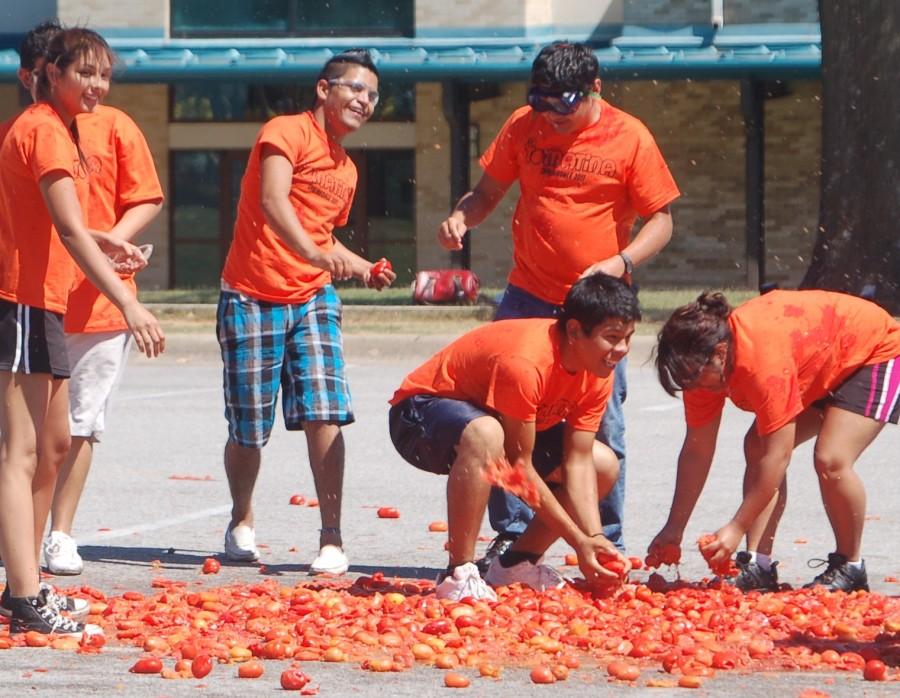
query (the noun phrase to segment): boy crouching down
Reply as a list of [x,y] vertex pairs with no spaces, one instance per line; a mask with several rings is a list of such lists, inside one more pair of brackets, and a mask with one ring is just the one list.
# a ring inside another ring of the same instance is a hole
[[[624,282],[599,272],[577,282],[566,296],[559,318],[508,320],[487,324],[460,337],[407,376],[391,400],[389,422],[392,441],[405,460],[424,471],[448,475],[449,565],[436,590],[438,598],[497,598],[490,587],[521,583],[539,591],[563,585],[562,575],[539,560],[560,536],[575,549],[582,574],[592,584],[614,581],[617,577],[598,562],[597,556],[619,559],[628,571],[628,562],[603,535],[598,504],[616,481],[619,463],[610,448],[594,439],[612,389],[614,367],[627,353],[640,312],[635,294]],[[537,515],[520,538],[499,558],[492,561],[483,579],[474,562],[475,544],[492,486],[486,472],[503,459],[520,464],[537,491]]]

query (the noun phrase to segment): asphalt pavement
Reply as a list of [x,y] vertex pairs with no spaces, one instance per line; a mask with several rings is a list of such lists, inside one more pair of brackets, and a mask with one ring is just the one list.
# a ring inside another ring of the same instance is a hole
[[[152,578],[161,575],[205,587],[258,579],[257,568],[226,564],[215,578],[199,574],[204,558],[221,553],[230,502],[221,459],[226,436],[221,389],[221,364],[211,327],[199,326],[199,331],[171,334],[167,354],[156,361],[132,355],[78,512],[74,532],[86,565],[81,577],[56,579],[58,585],[89,584],[113,595],[131,589],[150,594]],[[387,433],[387,401],[406,373],[455,336],[451,333],[374,334],[347,332],[348,370],[357,421],[344,429],[347,447],[343,516],[344,538],[353,576],[380,571],[398,576],[432,578],[447,564],[442,535],[427,532],[428,522],[446,518],[443,478],[423,473],[406,464],[394,451]],[[629,362],[629,395],[626,406],[628,456],[625,539],[631,554],[640,556],[665,519],[672,494],[676,459],[683,434],[681,404],[661,391],[647,361],[652,339],[637,336]],[[317,545],[318,509],[288,505],[290,494],[315,496],[303,433],[286,432],[280,418],[265,452],[255,498],[257,541],[263,544],[263,563],[286,586],[305,580]],[[44,694],[69,696],[122,694],[130,696],[199,695],[195,681],[169,681],[131,675],[126,671],[139,652],[132,648],[110,647],[97,657],[27,648],[0,652],[0,695]],[[900,586],[884,579],[900,576],[900,470],[900,428],[888,427],[857,463],[869,496],[864,549],[872,591],[897,596]],[[796,450],[789,473],[789,501],[775,550],[782,580],[798,586],[816,574],[806,561],[824,557],[834,545],[813,473],[811,444]],[[684,539],[688,542],[725,524],[738,505],[743,468],[741,444],[751,416],[730,407],[724,417],[713,471]],[[897,695],[897,686],[862,684],[858,673],[720,674],[700,691],[705,695],[797,695],[804,687],[817,686],[834,695]],[[440,672],[422,668],[399,674],[371,674],[353,665],[313,664],[306,666],[325,695],[372,695],[421,696],[444,691]],[[549,690],[566,695],[618,693],[664,695],[670,690],[608,684],[599,668],[585,667],[551,689],[532,685],[525,670],[509,670],[488,691],[495,696],[522,696]],[[239,681],[223,669],[205,690],[210,695],[238,695],[276,690],[280,666],[267,662],[267,676],[255,682]],[[681,575],[691,580],[705,576],[705,566],[692,544],[686,543]],[[378,519],[375,512],[378,506],[398,507],[400,519]],[[546,561],[561,565],[567,546],[556,544]],[[487,692],[474,682],[471,693]],[[485,520],[483,535],[492,534]]]

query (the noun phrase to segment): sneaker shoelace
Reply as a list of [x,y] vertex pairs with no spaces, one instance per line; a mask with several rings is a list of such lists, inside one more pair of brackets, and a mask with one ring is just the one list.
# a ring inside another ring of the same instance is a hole
[[827,564],[827,569],[815,577],[816,582],[822,584],[832,584],[837,576],[842,573],[841,567],[844,561],[834,555],[829,555],[828,559],[815,558],[808,561],[808,567],[812,569],[817,569]]
[[75,633],[79,631],[80,627],[78,623],[61,615],[57,609],[48,600],[44,606],[36,608],[42,619],[50,626],[52,632],[56,632]]

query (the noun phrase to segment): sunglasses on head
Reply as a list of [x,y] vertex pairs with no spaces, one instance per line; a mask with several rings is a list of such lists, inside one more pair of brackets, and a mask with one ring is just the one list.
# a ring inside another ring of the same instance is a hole
[[531,87],[527,95],[527,103],[537,112],[545,112],[552,111],[561,115],[568,115],[575,112],[583,99],[588,93],[580,90],[559,92],[547,91],[537,87]]

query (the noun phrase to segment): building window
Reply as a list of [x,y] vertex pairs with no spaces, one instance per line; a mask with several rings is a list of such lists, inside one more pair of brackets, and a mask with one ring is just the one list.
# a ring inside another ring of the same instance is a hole
[[349,151],[358,169],[359,181],[348,226],[337,231],[338,238],[351,250],[372,261],[385,257],[391,261],[398,278],[395,286],[411,282],[416,270],[416,247],[414,197],[415,175],[415,152],[409,149],[359,149]]
[[[218,286],[221,272],[233,234],[241,181],[249,155],[249,150],[175,150],[170,152],[171,232],[170,287],[186,288]],[[413,277],[415,268],[414,151],[410,149],[354,149],[349,152],[358,168],[359,180],[349,225],[335,232],[346,246],[369,259],[389,257],[398,275],[398,283],[408,283]]]
[[[170,119],[174,122],[264,122],[277,115],[297,113],[312,107],[315,101],[314,85],[229,83],[212,82],[208,83],[185,83],[172,85],[170,101]],[[371,121],[376,122],[411,122],[415,120],[415,92],[413,83],[379,84],[380,97]]]
[[176,38],[258,36],[403,36],[412,37],[414,32],[414,0],[252,0],[171,0],[171,35]]

